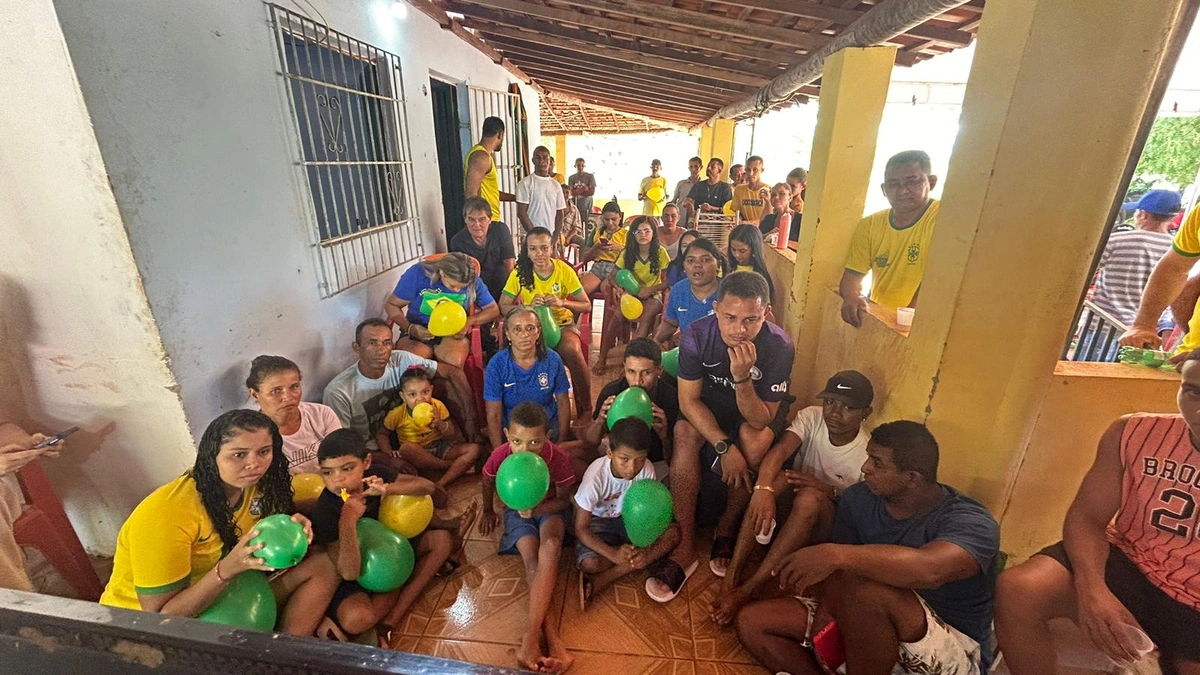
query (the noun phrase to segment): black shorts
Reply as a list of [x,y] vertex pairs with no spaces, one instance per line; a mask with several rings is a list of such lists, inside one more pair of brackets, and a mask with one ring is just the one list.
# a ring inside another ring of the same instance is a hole
[[[1105,578],[1108,587],[1122,604],[1126,607],[1161,651],[1164,658],[1200,662],[1200,611],[1172,599],[1150,581],[1124,553],[1112,545],[1106,565]],[[1069,571],[1073,571],[1064,543],[1060,542],[1037,552],[1057,561]]]
[[343,580],[336,589],[334,594],[326,611],[326,616],[337,622],[337,610],[344,601],[357,593],[365,593],[369,598],[370,593],[355,581],[351,581]]
[[[791,404],[796,399],[789,397],[780,403],[780,405],[769,426],[773,434],[772,446],[787,427],[788,423],[788,414]],[[700,461],[702,470],[706,469],[718,475],[722,475],[720,457],[710,443],[705,442],[700,450]],[[720,427],[727,437],[736,441],[739,437],[740,429],[745,420],[738,415],[723,415],[717,414],[716,418]]]

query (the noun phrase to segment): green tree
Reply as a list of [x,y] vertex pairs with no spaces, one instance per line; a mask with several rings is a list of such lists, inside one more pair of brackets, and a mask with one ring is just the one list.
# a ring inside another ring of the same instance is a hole
[[1155,121],[1135,173],[1139,177],[1159,177],[1183,187],[1192,183],[1196,178],[1197,172],[1200,167],[1200,117],[1161,117]]

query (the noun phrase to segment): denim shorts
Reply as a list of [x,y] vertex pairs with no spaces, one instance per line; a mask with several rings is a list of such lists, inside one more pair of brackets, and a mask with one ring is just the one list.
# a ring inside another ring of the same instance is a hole
[[[619,547],[630,542],[621,517],[593,517],[589,524],[589,531],[602,540],[605,544],[615,547]],[[575,545],[577,565],[581,565],[585,559],[593,557],[601,557],[599,553],[587,547],[581,540],[577,540]]]
[[530,536],[539,538],[542,525],[552,519],[562,520],[561,514],[536,515],[529,518],[522,518],[516,510],[505,507],[502,518],[504,527],[499,543],[499,555],[518,555],[517,543],[522,538]]

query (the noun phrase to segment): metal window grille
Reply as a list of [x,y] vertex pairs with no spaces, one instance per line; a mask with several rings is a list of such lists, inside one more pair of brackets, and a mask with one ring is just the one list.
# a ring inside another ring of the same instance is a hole
[[299,14],[273,4],[268,6],[276,37],[280,68],[296,123],[300,164],[305,174],[314,211],[315,240],[322,276],[322,295],[327,297],[420,256],[424,249],[419,230],[400,61],[396,55],[336,31]]
[[1120,337],[1128,328],[1120,321],[1088,300],[1084,300],[1076,330],[1068,340],[1062,355],[1063,360],[1090,362],[1116,362]]
[[[505,125],[505,137],[500,150],[493,157],[498,177],[499,190],[515,195],[517,183],[527,174],[521,155],[525,145],[522,141],[520,111],[521,102],[519,94],[468,86],[472,144],[478,143],[481,137],[483,121],[486,117],[495,116],[503,120]],[[517,219],[516,204],[512,202],[501,202],[501,214],[493,214],[493,218],[507,224],[512,232],[516,247],[519,252],[523,231]]]

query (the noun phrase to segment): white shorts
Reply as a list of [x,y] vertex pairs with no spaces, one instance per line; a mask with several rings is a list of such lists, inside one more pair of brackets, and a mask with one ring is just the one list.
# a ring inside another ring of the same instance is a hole
[[893,675],[900,675],[918,673],[922,675],[979,675],[981,671],[981,648],[976,641],[944,622],[918,594],[917,596],[926,614],[927,632],[918,642],[900,644],[899,659],[893,670]]

